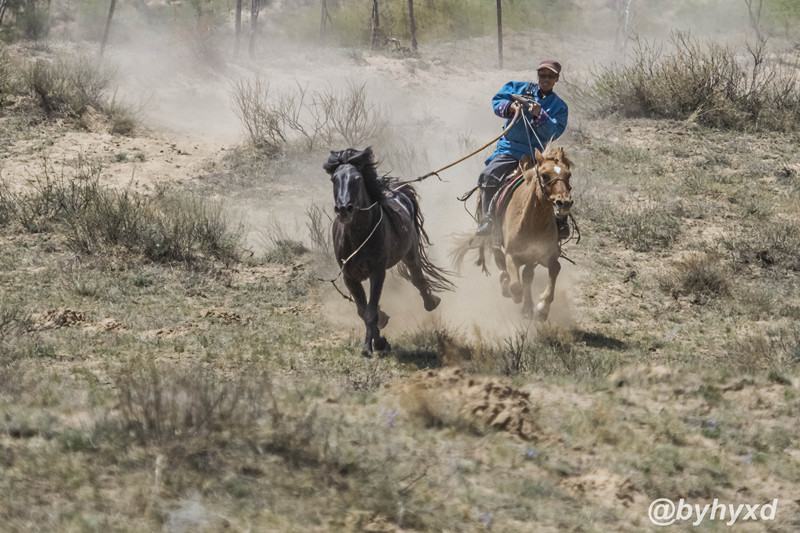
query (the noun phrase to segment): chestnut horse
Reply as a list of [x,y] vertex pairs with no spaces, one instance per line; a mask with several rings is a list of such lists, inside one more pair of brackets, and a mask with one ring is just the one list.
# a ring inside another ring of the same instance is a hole
[[[336,216],[333,223],[333,243],[337,262],[341,268],[344,282],[357,305],[358,316],[365,322],[366,332],[362,355],[369,358],[374,350],[389,351],[391,346],[380,333],[380,328],[385,327],[389,317],[379,309],[379,302],[387,270],[398,264],[398,272],[418,289],[423,299],[425,310],[432,311],[440,304],[440,298],[431,293],[454,288],[443,272],[426,257],[425,244],[431,244],[423,227],[424,220],[420,210],[416,193],[412,185],[402,184],[392,178],[378,177],[372,149],[368,148],[363,151],[351,149],[333,151],[323,168],[331,176]],[[368,301],[362,283],[367,278],[370,282],[370,296]]]
[[[492,250],[497,265],[501,272],[500,278],[503,296],[512,298],[515,303],[522,303],[522,316],[543,321],[547,319],[554,296],[556,280],[561,268],[559,261],[561,254],[555,217],[567,217],[572,205],[570,180],[572,163],[561,147],[555,148],[548,146],[542,154],[537,148],[534,155],[535,165],[527,155],[520,162],[520,168],[525,180],[514,192],[502,216],[502,237],[470,237],[469,241],[459,246],[454,253],[456,264],[461,263],[468,250],[478,248],[480,252],[478,263],[486,271],[483,248],[488,245]],[[549,282],[534,311],[531,289],[536,265],[546,265],[549,275]]]

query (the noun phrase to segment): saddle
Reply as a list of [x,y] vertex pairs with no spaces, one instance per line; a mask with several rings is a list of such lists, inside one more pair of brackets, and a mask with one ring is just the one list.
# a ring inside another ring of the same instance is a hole
[[489,214],[497,220],[501,220],[515,190],[525,181],[521,169],[517,168],[511,173],[503,179],[498,190],[495,194],[490,204]]

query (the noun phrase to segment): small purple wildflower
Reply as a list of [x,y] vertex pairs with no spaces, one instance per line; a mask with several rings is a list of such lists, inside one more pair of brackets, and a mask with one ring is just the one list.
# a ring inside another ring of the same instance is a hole
[[489,512],[491,513],[485,513],[478,515],[478,519],[482,521],[484,524],[484,526],[488,527],[490,523],[493,518],[493,513]]
[[708,427],[715,427],[716,424],[716,420],[712,418],[712,419],[707,420],[707,422],[706,422]]
[[752,452],[749,452],[747,456],[743,457],[742,460],[745,464],[751,464],[752,458]]
[[394,421],[397,415],[400,413],[400,409],[393,410],[382,408],[381,413],[385,416],[386,420],[387,428],[394,428]]
[[531,459],[535,458],[537,455],[537,453],[535,449],[528,449],[525,454],[526,458]]

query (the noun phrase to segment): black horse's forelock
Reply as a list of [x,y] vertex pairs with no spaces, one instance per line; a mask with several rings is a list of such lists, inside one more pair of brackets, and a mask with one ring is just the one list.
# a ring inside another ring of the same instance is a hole
[[328,174],[333,175],[336,171],[338,167],[344,164],[350,164],[354,166],[364,179],[364,184],[371,201],[383,202],[390,187],[391,178],[382,178],[378,176],[377,169],[378,164],[374,158],[374,154],[371,147],[367,147],[365,150],[361,151],[351,148],[338,151],[332,151],[327,161],[323,164],[323,168]]

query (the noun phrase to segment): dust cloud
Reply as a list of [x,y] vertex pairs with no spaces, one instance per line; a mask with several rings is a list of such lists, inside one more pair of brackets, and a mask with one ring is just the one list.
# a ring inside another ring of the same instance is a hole
[[[217,157],[245,142],[244,131],[232,109],[230,97],[233,82],[257,75],[266,77],[276,93],[306,88],[341,88],[351,83],[366,84],[368,101],[384,107],[390,132],[374,143],[376,155],[384,163],[379,170],[409,180],[451,163],[496,136],[504,122],[492,113],[490,98],[506,81],[533,79],[538,59],[555,57],[566,67],[557,91],[567,98],[598,64],[606,64],[615,58],[613,27],[602,36],[568,32],[565,25],[546,32],[516,33],[506,36],[505,70],[496,68],[496,46],[493,38],[473,39],[427,47],[417,60],[364,51],[356,57],[346,50],[313,44],[306,46],[289,43],[278,31],[263,35],[255,61],[248,60],[244,44],[238,56],[212,48],[198,53],[197,41],[162,36],[142,25],[109,48],[108,58],[119,65],[123,96],[144,101],[143,120],[155,130],[166,131],[184,143],[204,146],[209,157]],[[487,278],[467,260],[461,273],[453,278],[458,290],[442,295],[442,305],[430,316],[412,285],[390,274],[381,302],[384,309],[392,318],[386,331],[388,335],[438,324],[472,335],[476,331],[506,334],[526,325],[520,317],[520,307],[501,297],[497,272]],[[285,165],[285,175],[250,177],[269,194],[229,196],[223,183],[218,191],[248,228],[248,243],[258,254],[264,250],[264,229],[277,223],[287,237],[307,241],[306,208],[313,204],[331,209],[330,184],[320,167],[327,152],[313,152]],[[474,222],[457,196],[474,186],[490,148],[455,167],[417,185],[429,235],[434,244],[428,252],[437,265],[448,268],[452,235],[474,229]],[[558,324],[574,322],[569,296],[580,278],[582,267],[564,262],[550,319]],[[361,325],[352,306],[330,287],[324,304],[329,316],[360,333]],[[534,299],[542,291],[548,272],[539,266],[534,281]],[[571,112],[571,125],[584,120],[576,105]],[[583,163],[578,159],[576,173],[579,177]],[[582,206],[576,205],[573,212],[579,217]],[[338,150],[346,146],[330,146],[325,149]]]

